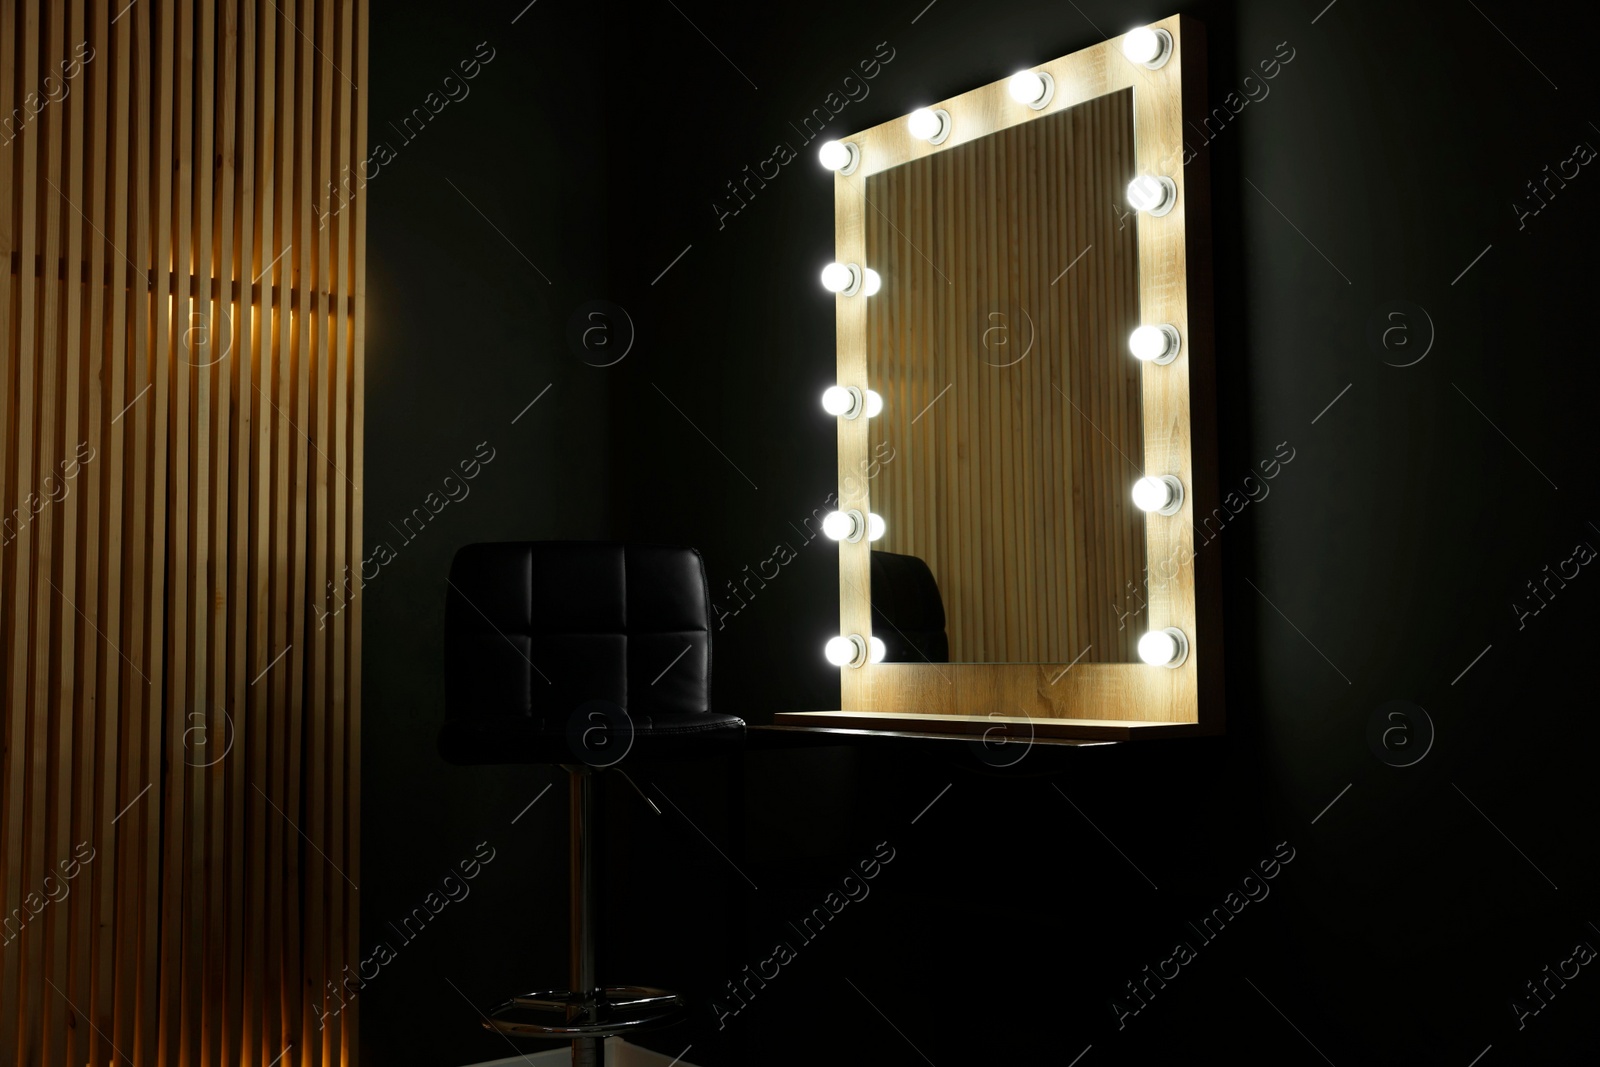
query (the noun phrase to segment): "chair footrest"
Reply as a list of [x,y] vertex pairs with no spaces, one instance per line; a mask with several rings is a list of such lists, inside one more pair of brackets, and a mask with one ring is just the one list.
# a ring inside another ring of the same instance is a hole
[[580,993],[567,990],[547,990],[515,996],[490,1011],[484,1027],[507,1035],[564,1038],[612,1036],[670,1024],[680,1020],[688,1007],[682,995],[655,988],[634,986],[615,986],[588,993]]

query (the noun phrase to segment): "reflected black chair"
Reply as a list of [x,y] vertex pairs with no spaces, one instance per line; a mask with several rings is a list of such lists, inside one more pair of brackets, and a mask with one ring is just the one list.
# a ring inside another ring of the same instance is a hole
[[927,564],[918,556],[885,552],[874,549],[870,554],[870,579],[873,633],[885,642],[885,662],[949,662],[949,650],[945,612],[937,582]]
[[479,543],[461,548],[452,562],[446,606],[446,720],[438,740],[442,757],[455,764],[557,764],[570,773],[570,988],[515,996],[490,1012],[484,1026],[506,1035],[572,1039],[573,1065],[601,1065],[604,1038],[676,1022],[685,1014],[682,996],[650,987],[600,985],[596,977],[594,829],[597,778],[619,763],[698,755],[737,748],[744,738],[743,720],[711,711],[711,610],[703,562],[694,549],[651,545],[579,542]]

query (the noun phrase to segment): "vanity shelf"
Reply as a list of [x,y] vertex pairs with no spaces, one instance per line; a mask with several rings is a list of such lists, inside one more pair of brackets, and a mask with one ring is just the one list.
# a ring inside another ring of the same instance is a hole
[[1162,738],[1201,736],[1221,732],[1196,723],[1054,718],[1031,718],[1020,716],[963,716],[936,714],[888,713],[837,710],[776,713],[772,729],[799,730],[824,733],[962,740],[980,739],[1000,727],[1009,741],[1020,743],[1030,743],[1061,745],[1087,745]]

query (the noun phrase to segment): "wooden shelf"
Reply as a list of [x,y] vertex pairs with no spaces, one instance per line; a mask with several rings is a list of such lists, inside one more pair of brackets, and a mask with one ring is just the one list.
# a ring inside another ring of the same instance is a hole
[[972,741],[999,727],[1014,727],[1004,735],[1018,743],[1026,743],[1030,735],[1035,744],[1094,744],[1162,738],[1203,736],[1220,732],[1206,728],[1203,724],[1102,719],[1034,718],[1023,716],[996,716],[866,712],[839,710],[777,713],[772,729],[800,729],[817,732]]

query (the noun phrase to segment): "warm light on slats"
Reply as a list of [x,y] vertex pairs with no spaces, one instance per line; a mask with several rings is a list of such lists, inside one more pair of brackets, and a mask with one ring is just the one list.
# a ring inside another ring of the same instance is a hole
[[330,189],[350,161],[366,158],[367,0],[0,0],[0,541],[0,733],[0,1064],[352,1064],[358,1004],[323,997],[358,958],[360,595],[320,627],[308,594],[362,555],[364,190],[330,217]]

